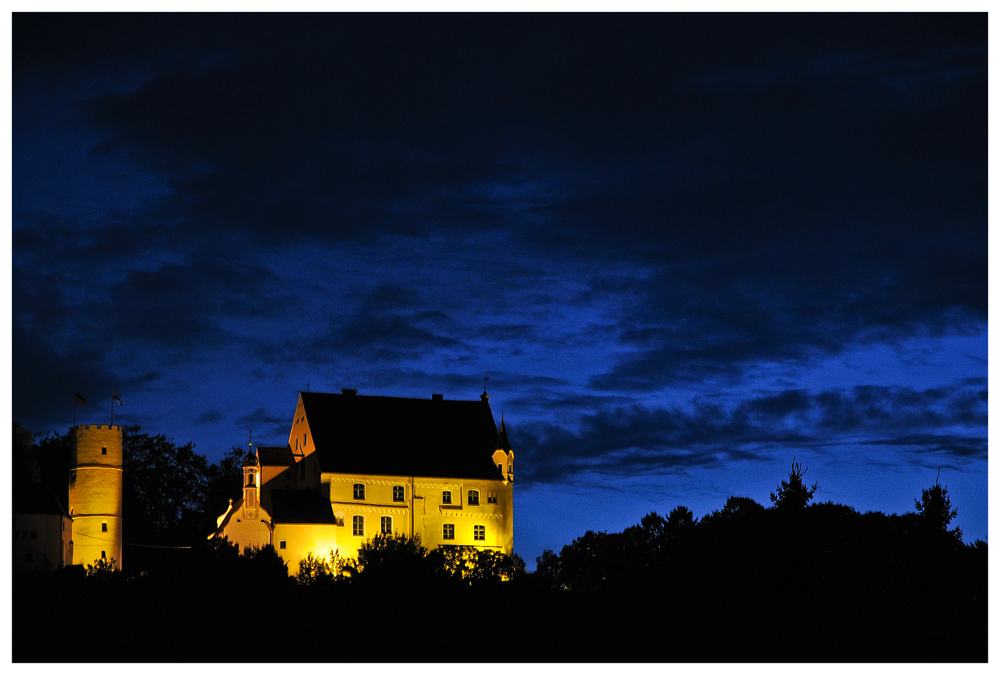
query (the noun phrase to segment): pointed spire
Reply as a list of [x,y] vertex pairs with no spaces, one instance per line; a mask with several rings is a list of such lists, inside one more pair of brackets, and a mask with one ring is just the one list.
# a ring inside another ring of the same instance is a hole
[[505,427],[505,424],[502,411],[501,424],[496,443],[496,450],[502,450],[506,452],[512,450]]
[[259,466],[259,460],[252,441],[252,430],[250,430],[249,435],[248,452],[243,461],[243,467],[254,466]]

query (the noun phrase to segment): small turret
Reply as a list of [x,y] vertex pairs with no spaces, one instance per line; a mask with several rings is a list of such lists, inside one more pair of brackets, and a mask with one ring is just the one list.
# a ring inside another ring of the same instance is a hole
[[506,430],[502,412],[501,425],[498,434],[493,455],[493,460],[504,480],[510,482],[513,480],[513,464],[514,454]]
[[244,481],[243,517],[251,521],[258,517],[260,478],[260,464],[259,459],[253,447],[251,431],[251,439],[249,443],[249,450],[242,463],[243,467]]

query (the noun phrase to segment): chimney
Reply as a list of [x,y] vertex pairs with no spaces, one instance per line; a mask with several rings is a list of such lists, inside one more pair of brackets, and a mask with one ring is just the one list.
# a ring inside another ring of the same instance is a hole
[[432,393],[432,400],[436,401],[440,401],[443,400],[443,394],[436,394]]
[[342,389],[342,395],[347,396],[353,396],[357,395],[358,390],[356,389]]

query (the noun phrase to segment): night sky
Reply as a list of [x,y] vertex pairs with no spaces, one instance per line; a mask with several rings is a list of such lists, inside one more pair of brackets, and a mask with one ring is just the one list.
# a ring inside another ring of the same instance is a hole
[[622,531],[648,513],[687,505],[699,518],[738,494],[764,504],[795,458],[820,485],[815,498],[888,513],[906,513],[941,471],[967,542],[987,538],[987,15],[14,15],[12,59],[12,418],[35,432],[65,432],[73,421],[73,392],[89,399],[77,422],[109,423],[112,389],[123,399],[114,420],[187,443],[215,462],[232,446],[286,443],[299,390],[476,400],[486,384],[498,425],[502,410],[515,452],[515,549],[528,563],[590,530]]

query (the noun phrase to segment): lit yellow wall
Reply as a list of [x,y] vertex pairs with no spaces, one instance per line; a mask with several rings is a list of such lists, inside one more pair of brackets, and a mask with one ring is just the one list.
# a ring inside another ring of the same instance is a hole
[[[72,427],[73,454],[69,480],[69,507],[72,520],[73,564],[93,564],[104,555],[109,560],[113,558],[120,567],[122,559],[122,431],[120,426],[96,425]],[[102,531],[106,522],[108,532]],[[102,454],[102,448],[108,449],[106,454]]]
[[[509,554],[513,552],[512,484],[505,485],[502,480],[466,480],[461,482],[438,478],[421,478],[416,481],[417,494],[424,496],[424,514],[421,522],[416,526],[424,546],[431,549],[441,545],[458,545],[494,549]],[[486,527],[485,541],[474,541],[474,525],[482,525]],[[443,527],[445,523],[454,525],[455,539],[445,541]],[[479,490],[479,505],[469,505],[468,500],[469,490]],[[451,505],[443,503],[443,490],[451,490],[452,500]],[[497,496],[497,504],[487,503],[490,491]]]
[[307,455],[312,454],[315,448],[313,441],[313,437],[310,431],[308,421],[305,415],[303,402],[300,394],[298,400],[294,419],[290,431],[288,444],[296,458]]
[[246,511],[242,508],[243,504],[242,498],[239,503],[234,506],[234,511],[230,516],[230,520],[225,526],[222,534],[228,538],[229,542],[237,544],[240,554],[247,547],[262,547],[271,543],[271,531],[265,521],[270,522],[270,515],[262,508],[256,509],[258,517],[253,519],[246,518]]
[[[342,534],[339,538],[342,555],[353,557],[364,540],[380,533],[381,516],[393,517],[393,531],[409,536],[418,535],[422,545],[430,549],[443,545],[462,545],[499,550],[509,554],[513,553],[513,527],[512,484],[499,480],[456,480],[428,477],[412,478],[406,477],[359,474],[352,475],[323,473],[322,480],[324,486],[328,485],[332,510],[337,515],[343,514]],[[356,514],[365,517],[365,537],[353,536],[353,518]],[[455,525],[455,539],[443,540],[443,526],[446,522]],[[404,487],[404,502],[392,502],[392,488],[399,485]],[[357,482],[365,485],[365,500],[354,500],[354,486]],[[486,529],[485,541],[475,541],[474,525],[483,525]],[[478,490],[480,495],[479,505],[468,505],[468,490]],[[443,504],[442,498],[444,489],[452,492],[452,505]],[[497,495],[497,504],[487,503],[490,491]],[[414,496],[416,505],[411,514],[410,503]]]
[[[299,561],[305,558],[310,552],[315,557],[329,559],[330,552],[339,550],[338,540],[342,529],[328,524],[309,524],[281,523],[275,526],[273,538],[274,548],[287,564],[289,574],[294,576],[298,571]],[[286,548],[280,548],[283,541]],[[344,557],[343,550],[340,555]]]

